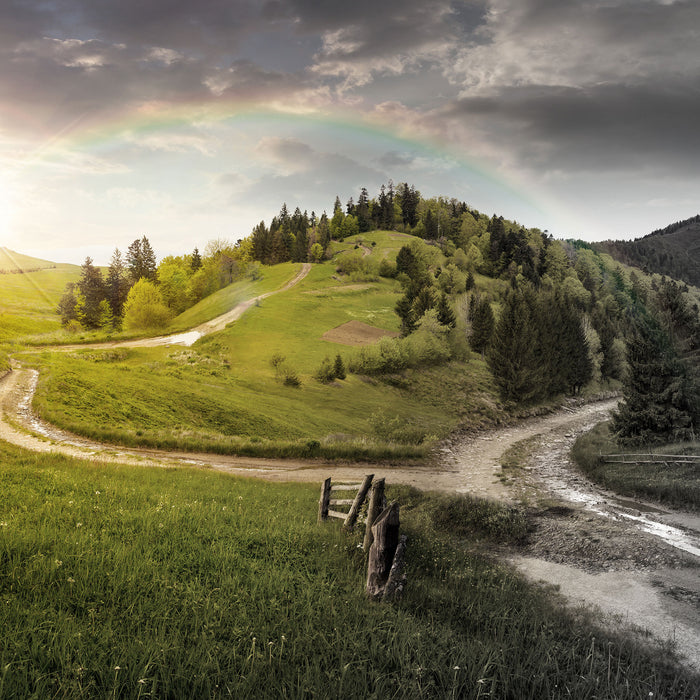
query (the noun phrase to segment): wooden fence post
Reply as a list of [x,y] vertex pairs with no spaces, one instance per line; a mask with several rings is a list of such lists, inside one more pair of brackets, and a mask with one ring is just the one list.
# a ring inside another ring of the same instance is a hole
[[370,474],[365,476],[364,480],[350,509],[344,522],[344,528],[351,530],[353,529],[359,515],[359,512],[371,485],[374,474]]
[[389,574],[382,597],[382,601],[388,602],[400,597],[406,584],[406,576],[404,572],[406,543],[407,539],[407,535],[401,535],[398,545],[395,552]]
[[329,477],[322,483],[321,492],[319,503],[318,520],[319,523],[326,520],[328,515],[331,493],[331,477]]
[[398,502],[393,501],[377,518],[372,528],[374,540],[369,552],[368,565],[368,574],[366,586],[367,595],[375,599],[380,599],[384,592],[385,585],[388,579],[396,550],[399,543],[399,529],[400,523]]
[[380,478],[373,482],[370,495],[368,506],[367,518],[365,526],[365,532],[363,544],[363,551],[368,552],[373,541],[372,527],[378,516],[383,510],[385,506],[385,498],[384,494],[385,478]]

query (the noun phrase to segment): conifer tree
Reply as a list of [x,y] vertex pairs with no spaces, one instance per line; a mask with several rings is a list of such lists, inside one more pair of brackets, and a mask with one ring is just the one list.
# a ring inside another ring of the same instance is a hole
[[336,378],[341,380],[345,379],[347,375],[345,366],[341,355],[337,353],[334,363],[334,373]]
[[539,398],[541,390],[541,372],[536,359],[537,333],[534,323],[531,300],[520,289],[512,289],[506,297],[500,317],[495,327],[487,360],[501,395],[504,401],[529,403]]
[[[470,300],[470,318],[472,325],[472,330],[470,338],[470,346],[476,352],[484,354],[489,346],[494,329],[495,321],[491,305],[488,298],[479,298],[473,294]],[[474,302],[472,311],[472,299]]]
[[156,267],[156,257],[152,247],[145,234],[141,239],[135,239],[127,250],[126,261],[129,272],[131,278],[132,284],[143,278],[155,283],[157,280]]
[[100,269],[94,266],[91,258],[87,257],[81,268],[81,276],[77,284],[77,287],[82,300],[81,316],[80,321],[84,327],[94,329],[100,327],[100,303],[105,297],[105,290],[104,281]]
[[668,337],[655,319],[648,315],[640,315],[635,323],[634,330],[627,342],[628,375],[624,383],[623,394],[624,400],[613,417],[613,428],[621,444],[646,445],[694,439],[697,431],[699,418],[697,385],[692,381],[688,367],[675,352]]
[[190,268],[193,273],[200,269],[202,266],[202,259],[197,247],[195,247],[191,256]]
[[129,282],[126,275],[126,269],[119,249],[115,249],[111,259],[105,283],[106,291],[106,298],[110,306],[112,314],[115,319],[121,318],[123,306],[129,291]]
[[437,305],[437,318],[439,323],[450,328],[454,328],[456,325],[456,317],[448,299],[447,294],[443,292],[441,295]]

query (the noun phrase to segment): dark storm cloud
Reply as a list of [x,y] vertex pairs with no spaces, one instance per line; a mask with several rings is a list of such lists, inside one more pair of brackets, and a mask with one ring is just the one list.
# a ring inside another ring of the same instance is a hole
[[449,121],[466,121],[477,124],[519,155],[524,165],[529,168],[616,171],[644,166],[669,168],[696,172],[700,149],[700,133],[697,127],[697,116],[700,112],[700,80],[697,85],[635,86],[605,85],[582,88],[531,86],[524,88],[502,88],[495,95],[467,97],[445,109],[441,115]]
[[447,72],[461,91],[460,100],[430,114],[441,133],[474,131],[520,169],[539,169],[546,172],[605,171],[630,171],[642,167],[696,174],[700,145],[696,119],[700,111],[700,52],[696,45],[700,23],[700,3],[687,1],[625,0],[491,0],[479,41],[463,46]]
[[[106,41],[153,46],[165,46],[182,50],[193,50],[201,55],[234,49],[237,41],[245,32],[255,30],[259,13],[253,0],[123,0],[104,2],[92,0],[55,0],[48,5],[55,8],[56,24],[66,31],[70,30],[88,33]],[[70,25],[64,21],[65,16],[70,18]]]
[[444,60],[447,51],[459,38],[467,35],[479,24],[483,7],[481,2],[464,2],[454,3],[449,0],[431,0],[415,1],[388,0],[380,3],[364,0],[353,3],[335,1],[318,3],[313,0],[291,0],[287,2],[273,0],[265,5],[264,14],[271,19],[292,21],[296,32],[317,32],[323,37],[323,46],[315,56],[315,72],[325,76],[345,78],[349,87],[361,86],[370,82],[374,74],[398,74]]

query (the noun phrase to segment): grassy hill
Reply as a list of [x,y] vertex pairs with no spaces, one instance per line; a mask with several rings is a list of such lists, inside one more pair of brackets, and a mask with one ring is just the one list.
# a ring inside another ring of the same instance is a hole
[[5,247],[0,247],[0,274],[9,273],[17,273],[34,271],[44,269],[48,269],[58,267],[55,263],[25,255],[11,250]]
[[[313,377],[324,360],[340,354],[347,365],[359,348],[323,336],[353,321],[378,333],[396,333],[400,325],[394,309],[401,285],[367,270],[387,255],[392,256],[408,238],[402,234],[375,232],[361,237],[368,248],[355,250],[355,239],[335,245],[335,259],[315,266],[298,286],[265,300],[224,331],[204,338],[190,348],[174,347],[97,352],[89,350],[67,354],[54,353],[41,359],[42,373],[35,406],[46,419],[80,434],[119,443],[260,455],[394,458],[421,457],[432,440],[446,435],[468,417],[471,424],[497,421],[504,416],[484,361],[475,355],[465,362],[406,372],[399,378],[376,379],[350,374],[345,380],[324,384]],[[247,281],[218,292],[183,314],[189,322],[199,322],[227,297],[229,303],[252,289]],[[300,266],[288,263],[266,269],[267,280],[259,281],[255,291],[273,285],[280,287]],[[349,256],[363,259],[368,269],[348,275],[336,272],[342,258]],[[286,385],[271,362],[276,355],[299,378],[300,386]],[[173,328],[184,327],[183,318],[174,320]]]
[[67,283],[78,279],[80,267],[76,265],[58,264],[23,255],[5,248],[0,248],[0,373],[8,367],[7,353],[9,345],[33,336],[59,332],[61,327],[60,320],[56,313],[56,307]]
[[[433,497],[390,485],[389,498],[400,499],[402,528],[410,538],[407,559],[408,586],[403,600],[393,605],[369,604],[364,594],[365,568],[359,533],[341,533],[339,523],[316,525],[317,486],[263,483],[207,471],[129,467],[30,453],[0,442],[0,570],[0,639],[0,697],[310,698],[585,697],[694,697],[698,680],[674,666],[671,656],[639,646],[632,638],[611,636],[584,613],[565,610],[548,590],[530,584],[488,554],[525,536],[526,517],[516,509],[467,497]],[[381,378],[356,375],[326,385],[313,377],[325,357],[343,356],[347,364],[358,350],[356,335],[338,329],[361,326],[369,338],[399,329],[394,309],[401,284],[376,276],[375,267],[409,239],[403,234],[376,232],[333,245],[334,260],[314,266],[304,282],[251,308],[238,322],[188,348],[113,349],[25,354],[42,369],[36,405],[48,419],[80,433],[124,443],[265,454],[293,454],[400,459],[423,456],[432,437],[444,435],[457,424],[496,421],[504,417],[486,364],[478,354],[440,366],[411,369]],[[7,337],[16,339],[33,309],[39,329],[77,267],[65,267],[61,284],[50,285],[47,270],[0,277],[0,299],[18,325]],[[243,299],[279,287],[296,273],[300,265],[287,263],[264,269],[262,279],[241,281],[208,297],[173,322],[173,331],[200,323]],[[300,386],[285,385],[271,361],[276,356],[300,378]],[[497,296],[509,282],[475,275],[478,287]],[[4,278],[34,280],[14,294]]]
[[695,286],[700,286],[700,215],[671,225],[663,229],[655,231],[641,238],[630,241],[607,241],[594,244],[594,248],[608,253],[620,262],[637,267],[647,272],[661,274],[684,281]]

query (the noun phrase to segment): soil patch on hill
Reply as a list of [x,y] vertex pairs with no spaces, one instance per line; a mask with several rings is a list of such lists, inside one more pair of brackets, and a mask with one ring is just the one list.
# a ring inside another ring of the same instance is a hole
[[352,346],[361,346],[374,344],[383,337],[398,337],[398,333],[375,327],[356,320],[353,320],[336,327],[323,334],[322,339],[331,342]]

